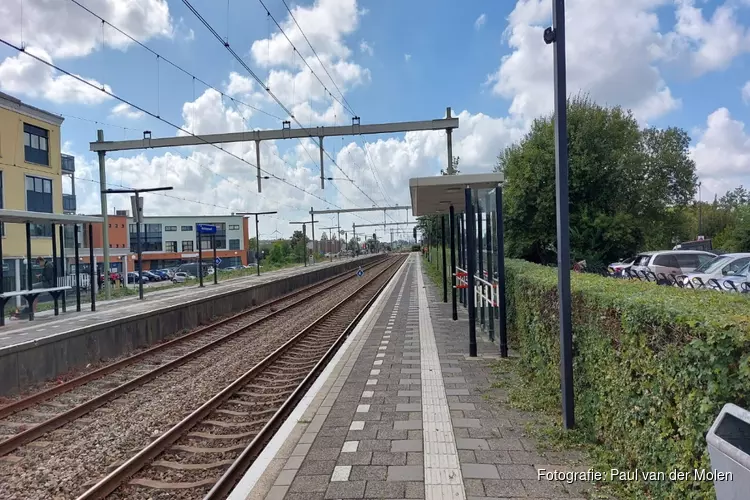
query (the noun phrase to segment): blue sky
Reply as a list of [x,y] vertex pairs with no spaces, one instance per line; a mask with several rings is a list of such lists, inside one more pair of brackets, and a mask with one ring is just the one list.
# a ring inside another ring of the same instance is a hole
[[[551,47],[543,44],[540,31],[550,23],[551,0],[503,2],[322,0],[288,3],[309,40],[362,123],[442,118],[447,105],[462,118],[454,148],[465,172],[489,171],[502,148],[521,137],[534,117],[551,111]],[[750,0],[634,0],[625,4],[614,0],[568,0],[568,92],[588,92],[596,101],[630,107],[644,125],[682,127],[690,132],[705,199],[740,184],[750,186],[750,76]],[[278,120],[233,104],[230,96],[280,117],[285,114],[180,1],[140,0],[120,5],[114,0],[78,0],[81,4],[225,94],[223,98],[136,45],[129,43],[71,1],[11,0],[0,7],[0,36],[75,74],[108,86],[115,94],[192,131],[206,133],[280,127]],[[286,221],[304,217],[303,207],[348,207],[390,203],[408,204],[408,177],[436,174],[445,161],[444,133],[414,133],[383,137],[328,139],[325,147],[337,162],[326,161],[326,176],[352,178],[320,191],[317,169],[301,142],[281,141],[262,146],[262,166],[297,187],[272,179],[266,182],[262,196],[256,193],[253,167],[210,147],[108,154],[108,182],[134,187],[153,182],[174,185],[173,197],[155,197],[147,202],[146,213],[212,213],[279,209],[279,218],[265,223],[260,232],[291,231]],[[325,95],[301,60],[303,55],[333,94],[344,101],[309,49],[281,0],[262,0],[301,53],[296,55],[258,1],[226,2],[195,0],[192,4],[264,82],[274,70],[271,87],[305,126],[349,124],[351,116]],[[175,129],[132,110],[112,111],[120,102],[58,74],[5,46],[0,49],[0,88],[32,104],[67,116],[63,128],[64,150],[77,156],[79,208],[98,213],[96,157],[86,150],[102,121],[106,139],[138,138],[146,128],[156,136],[175,136]],[[255,164],[254,146],[239,144],[225,148]],[[114,198],[111,205],[127,208],[127,200]],[[364,220],[346,215],[341,225]],[[363,216],[377,222],[383,216]]]

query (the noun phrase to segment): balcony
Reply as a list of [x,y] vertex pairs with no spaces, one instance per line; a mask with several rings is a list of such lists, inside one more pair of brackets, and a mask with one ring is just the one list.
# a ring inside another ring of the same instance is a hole
[[71,194],[63,194],[63,212],[67,214],[74,214],[76,211],[76,196]]
[[75,174],[75,159],[72,155],[61,154],[61,169],[63,174]]

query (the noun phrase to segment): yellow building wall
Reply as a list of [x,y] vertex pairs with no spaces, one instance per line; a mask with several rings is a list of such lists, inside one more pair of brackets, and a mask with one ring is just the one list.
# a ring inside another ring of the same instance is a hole
[[[53,208],[55,213],[63,213],[61,162],[61,146],[60,127],[20,113],[0,108],[0,169],[3,179],[3,209],[26,210],[26,192],[25,181],[26,175],[52,179]],[[23,124],[25,123],[49,130],[48,140],[49,166],[25,162]],[[3,240],[3,258],[14,258],[26,256],[26,247],[25,224],[5,224],[5,236]],[[33,256],[52,256],[52,238],[34,237],[31,242]],[[55,237],[59,236],[59,230],[56,226]]]

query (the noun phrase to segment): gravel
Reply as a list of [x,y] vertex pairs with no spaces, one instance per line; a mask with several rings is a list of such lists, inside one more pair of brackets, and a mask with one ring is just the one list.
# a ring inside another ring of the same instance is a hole
[[[138,389],[115,400],[87,415],[87,419],[79,419],[16,451],[5,460],[0,470],[0,499],[54,499],[75,497],[108,472],[115,465],[131,456],[218,392],[287,340],[293,333],[308,325],[316,314],[328,309],[361,284],[358,280],[352,280],[335,288],[314,303],[300,306],[293,314],[275,318],[252,330],[251,335],[242,335],[166,374]],[[156,498],[152,489],[142,498]]]

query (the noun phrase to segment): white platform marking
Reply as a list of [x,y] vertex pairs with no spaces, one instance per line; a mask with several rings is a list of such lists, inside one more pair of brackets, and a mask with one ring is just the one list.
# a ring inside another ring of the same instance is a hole
[[363,421],[353,421],[350,426],[349,430],[363,430],[365,422]]
[[363,391],[362,396],[362,398],[372,398],[374,394],[374,391],[366,390],[368,391]]
[[332,482],[339,482],[348,481],[352,466],[335,466],[331,479]]
[[343,446],[342,448],[342,452],[356,452],[358,448],[359,441],[346,441]]
[[455,500],[462,500],[466,498],[448,404],[440,364],[421,268],[421,260],[417,258],[416,277],[418,301],[421,366],[422,415],[423,423],[425,500],[449,498]]
[[357,413],[362,413],[369,412],[370,409],[370,405],[368,404],[359,404],[356,410]]

